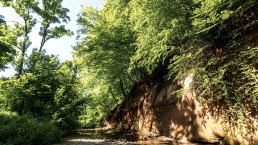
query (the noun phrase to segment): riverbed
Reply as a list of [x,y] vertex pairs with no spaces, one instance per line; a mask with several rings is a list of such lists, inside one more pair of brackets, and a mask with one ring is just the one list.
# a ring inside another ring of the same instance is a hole
[[76,134],[65,137],[61,139],[60,143],[54,145],[123,145],[153,145],[157,144],[172,145],[206,145],[203,143],[198,143],[190,142],[186,140],[175,140],[175,139],[163,136],[147,136],[143,134],[139,133],[123,132],[115,132],[107,130],[99,129],[81,129],[76,132]]

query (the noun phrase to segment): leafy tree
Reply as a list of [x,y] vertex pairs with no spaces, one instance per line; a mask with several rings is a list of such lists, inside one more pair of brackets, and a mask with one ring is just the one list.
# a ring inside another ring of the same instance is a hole
[[[33,52],[33,53],[28,60],[27,63],[26,73],[17,79],[13,78],[5,81],[2,87],[4,92],[4,96],[8,98],[8,105],[12,111],[16,111],[19,115],[26,114],[31,114],[38,117],[41,116],[45,116],[50,117],[52,112],[50,111],[54,110],[53,105],[53,97],[55,93],[54,91],[58,88],[58,81],[56,77],[59,64],[58,60],[52,56],[42,55],[39,53]],[[33,63],[35,60],[39,62],[35,64]]]
[[64,0],[42,0],[42,8],[39,8],[36,10],[38,14],[42,18],[41,27],[42,28],[40,32],[39,33],[40,36],[42,36],[41,45],[40,43],[39,51],[42,51],[43,49],[44,44],[49,40],[55,38],[59,38],[63,36],[71,36],[73,33],[69,30],[66,29],[64,25],[57,26],[53,27],[51,27],[51,24],[60,24],[61,22],[68,23],[70,20],[69,16],[67,16],[67,14],[69,11],[69,9],[65,8],[62,7],[62,1]]
[[20,76],[23,72],[23,68],[24,64],[25,56],[27,50],[31,44],[31,41],[29,40],[29,36],[28,36],[32,29],[35,25],[36,23],[36,19],[32,16],[33,8],[34,10],[36,6],[37,8],[38,2],[36,1],[25,0],[17,1],[8,0],[4,1],[1,1],[4,7],[5,6],[12,7],[15,11],[17,14],[17,15],[21,17],[23,21],[21,25],[19,22],[16,22],[14,26],[14,30],[16,37],[19,38],[17,42],[12,44],[13,45],[18,49],[20,53],[17,62],[17,66],[18,76]]
[[4,30],[5,32],[8,27],[7,28],[5,21],[4,22],[4,17],[0,15],[0,69],[4,69],[7,63],[8,63],[12,61],[14,57],[15,51],[11,46],[7,44],[3,41],[2,37],[5,37],[3,33]]
[[[79,116],[80,106],[84,101],[80,99],[76,89],[76,79],[75,74],[72,73],[69,63],[64,63],[61,65],[57,58],[54,56],[45,55],[43,51],[40,53],[35,50],[31,55],[26,62],[25,72],[20,78],[16,79],[15,78],[4,81],[1,85],[1,92],[2,96],[6,98],[6,105],[9,109],[9,110],[17,112],[19,115],[30,114],[38,118],[45,118],[53,120],[57,126],[64,130],[69,130],[74,129],[77,125],[77,119],[75,119]],[[37,63],[33,62],[37,61]]]
[[69,61],[62,63],[58,71],[59,77],[58,75],[58,79],[60,83],[58,88],[55,92],[54,101],[55,107],[55,111],[53,115],[52,116],[53,119],[57,125],[59,127],[63,130],[71,131],[72,130],[79,126],[78,118],[81,113],[82,109],[82,105],[85,103],[85,99],[83,99],[80,93],[80,89],[77,77],[77,70],[73,63]]
[[[18,72],[18,77],[23,73],[24,65],[26,58],[26,52],[32,43],[29,38],[29,34],[32,30],[32,29],[38,21],[35,17],[39,17],[41,20],[41,29],[39,34],[42,38],[41,43],[39,47],[39,51],[42,51],[45,43],[50,39],[55,38],[59,38],[66,35],[71,36],[72,32],[66,29],[64,25],[57,26],[51,27],[52,24],[60,24],[61,21],[66,23],[71,19],[67,15],[68,9],[61,7],[62,0],[42,0],[41,3],[39,1],[23,0],[18,1],[8,0],[2,1],[3,6],[13,8],[18,16],[22,18],[23,22],[16,22],[12,31],[11,30],[13,38],[18,38],[18,41],[9,43],[10,44],[19,50],[19,56],[17,60],[16,68]],[[42,8],[41,5],[39,5],[42,4]]]
[[194,4],[190,1],[178,0],[177,1],[173,0],[136,0],[128,2],[132,9],[132,13],[130,15],[130,19],[132,22],[134,27],[133,28],[134,32],[136,32],[137,36],[135,46],[136,44],[136,50],[135,54],[131,58],[131,68],[143,68],[147,73],[151,74],[154,69],[158,66],[164,64],[166,60],[171,57],[175,53],[181,53],[183,48],[182,47],[191,35],[192,26],[190,17],[193,15]]
[[[19,51],[19,55],[15,65],[18,72],[18,78],[10,78],[1,82],[1,101],[5,102],[8,109],[17,112],[19,115],[30,114],[38,118],[45,118],[53,120],[57,126],[64,130],[69,130],[74,129],[77,125],[77,118],[80,112],[79,110],[81,105],[84,101],[80,99],[76,89],[76,72],[70,71],[73,69],[69,62],[60,63],[57,57],[46,55],[43,48],[46,42],[51,39],[59,38],[66,35],[70,36],[73,33],[60,23],[67,23],[70,19],[67,14],[69,10],[62,7],[62,0],[50,0],[34,1],[22,0],[20,1],[6,0],[1,2],[4,6],[13,8],[18,16],[22,18],[23,22],[16,22],[13,29],[6,26],[5,27],[1,25],[4,37],[0,40],[11,46],[11,48],[15,48]],[[33,27],[40,21],[41,23],[41,28],[39,34],[42,38],[41,43],[38,50],[35,48],[30,56],[26,56],[26,53],[32,42],[30,41],[29,36]]]
[[[105,8],[101,11],[99,11],[90,7],[84,7],[79,17],[78,22],[81,27],[80,31],[79,40],[75,53],[76,62],[79,66],[79,72],[85,96],[88,98],[87,108],[92,108],[86,111],[92,110],[92,113],[87,112],[86,117],[93,120],[99,120],[100,116],[109,110],[111,110],[129,91],[133,83],[139,79],[139,72],[135,71],[128,72],[131,56],[135,50],[133,45],[135,40],[134,34],[132,31],[132,26],[129,20],[129,15],[130,11],[129,7],[120,3],[120,0],[116,0],[114,1],[106,1]],[[93,114],[100,114],[96,116]]]

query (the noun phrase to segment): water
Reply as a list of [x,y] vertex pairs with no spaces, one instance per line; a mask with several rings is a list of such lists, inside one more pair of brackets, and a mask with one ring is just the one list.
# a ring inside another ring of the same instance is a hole
[[124,133],[116,133],[111,131],[94,129],[87,129],[83,130],[79,130],[76,135],[73,135],[63,138],[60,143],[54,145],[122,145],[120,144],[127,145],[153,145],[157,144],[170,145],[204,145],[206,144],[198,143],[193,143],[186,141],[178,140],[174,140],[174,139],[162,136],[156,137],[149,137],[142,134],[136,133],[122,132]]

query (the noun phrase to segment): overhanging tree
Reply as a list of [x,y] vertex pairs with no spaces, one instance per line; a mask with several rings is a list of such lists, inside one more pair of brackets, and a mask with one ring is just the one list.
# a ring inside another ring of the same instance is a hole
[[[135,39],[134,33],[132,31],[132,26],[129,20],[130,9],[126,3],[122,4],[120,0],[113,1],[106,1],[105,8],[99,11],[90,7],[84,7],[79,17],[78,22],[81,27],[79,37],[79,42],[75,49],[75,57],[76,61],[79,65],[80,71],[79,73],[83,88],[85,91],[85,96],[91,100],[88,104],[87,108],[93,112],[93,113],[86,112],[86,117],[93,120],[100,118],[107,113],[107,110],[111,110],[129,91],[134,82],[138,81],[139,77],[139,73],[135,71],[128,72],[131,55],[134,53],[135,49],[134,45]],[[99,114],[96,117],[94,110]]]

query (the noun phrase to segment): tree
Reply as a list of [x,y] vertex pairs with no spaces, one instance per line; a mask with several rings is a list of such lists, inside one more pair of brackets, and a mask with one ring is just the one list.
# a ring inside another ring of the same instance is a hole
[[[62,0],[42,0],[41,3],[39,1],[23,0],[18,1],[8,0],[2,1],[3,6],[9,7],[13,8],[18,16],[22,18],[23,22],[16,22],[14,26],[13,35],[14,37],[18,38],[18,42],[13,42],[10,44],[19,50],[19,55],[16,64],[16,68],[18,72],[18,77],[23,74],[24,64],[26,58],[26,52],[32,43],[29,38],[29,34],[32,30],[32,29],[38,21],[35,17],[40,17],[42,26],[39,34],[42,38],[41,43],[39,47],[39,51],[42,51],[45,43],[50,39],[55,38],[59,38],[66,35],[71,36],[72,32],[66,29],[64,25],[59,26],[51,27],[52,24],[57,24],[61,23],[61,21],[66,23],[70,20],[67,15],[68,9],[61,7]],[[39,5],[42,4],[42,7]]]
[[1,1],[4,7],[5,6],[12,7],[15,11],[17,14],[17,15],[21,17],[23,21],[21,25],[19,22],[16,22],[15,24],[15,28],[17,37],[19,38],[17,42],[18,43],[11,44],[14,45],[20,52],[17,62],[17,66],[18,76],[20,76],[23,72],[23,68],[24,64],[25,56],[27,50],[31,44],[31,43],[28,36],[32,29],[35,25],[36,23],[36,19],[32,16],[33,10],[37,7],[38,3],[39,2],[34,1],[26,0],[17,1],[8,0],[4,1]]
[[[11,78],[1,82],[1,96],[5,98],[6,102],[5,103],[9,110],[16,112],[20,115],[30,114],[37,118],[41,118],[50,119],[54,121],[58,127],[59,127],[63,130],[67,130],[69,131],[77,126],[77,119],[76,119],[79,115],[81,106],[84,102],[84,100],[80,99],[77,85],[76,76],[71,66],[71,62],[67,62],[60,64],[59,60],[54,56],[46,55],[44,51],[38,53],[35,49],[26,62],[25,72],[19,79]],[[37,63],[33,62],[37,61]]]
[[10,63],[13,59],[15,54],[15,50],[9,45],[4,42],[2,38],[5,37],[4,32],[5,31],[7,31],[8,27],[7,28],[6,24],[4,20],[4,17],[0,15],[0,69],[4,69],[7,63]]
[[160,65],[164,65],[165,61],[169,59],[175,53],[181,52],[182,46],[190,36],[192,28],[190,19],[193,14],[193,10],[194,6],[192,1],[176,0],[135,0],[129,2],[132,12],[130,15],[130,20],[134,26],[133,29],[136,34],[135,48],[136,50],[135,54],[131,57],[131,61],[130,68],[141,68],[151,75],[152,71]]
[[71,131],[79,126],[78,118],[81,114],[82,110],[82,106],[85,102],[86,101],[82,96],[80,92],[79,82],[77,76],[77,69],[71,61],[66,61],[61,64],[59,69],[58,70],[58,79],[60,83],[58,88],[55,92],[54,100],[55,106],[55,111],[52,116],[53,119],[56,125],[63,130],[67,131]]
[[[92,120],[99,120],[108,110],[112,110],[115,105],[128,93],[131,87],[139,78],[139,73],[135,71],[128,72],[131,55],[135,52],[134,45],[135,37],[132,31],[132,26],[130,23],[129,18],[130,8],[126,5],[122,5],[119,0],[113,1],[106,1],[106,7],[101,11],[99,11],[90,7],[84,7],[79,16],[78,23],[81,27],[79,37],[79,41],[75,49],[75,60],[79,67],[80,79],[82,83],[82,89],[85,90],[85,95],[88,99],[87,105],[88,111],[92,110],[92,113],[87,113],[86,117]],[[95,116],[96,111],[99,115]]]
[[52,27],[50,26],[53,24],[59,24],[62,22],[66,23],[71,20],[70,19],[68,15],[67,17],[67,13],[70,11],[66,8],[63,8],[62,5],[61,6],[63,0],[42,0],[42,8],[37,9],[38,16],[39,14],[42,19],[41,26],[42,29],[39,33],[40,36],[42,36],[41,45],[40,43],[39,51],[42,51],[44,45],[48,40],[62,37],[63,36],[71,36],[73,33],[65,28],[65,26],[63,25]]
[[[58,68],[60,64],[56,57],[53,56],[43,55],[34,51],[32,55],[30,56],[26,62],[26,66],[25,73],[21,77],[17,79],[15,78],[11,78],[3,82],[2,86],[4,95],[3,96],[7,98],[7,105],[10,110],[17,112],[21,115],[24,114],[31,114],[37,117],[43,116],[49,118],[53,112],[54,108],[54,104],[53,100],[54,100],[55,91],[60,83],[57,78],[58,72]],[[35,65],[34,61],[39,61]]]

